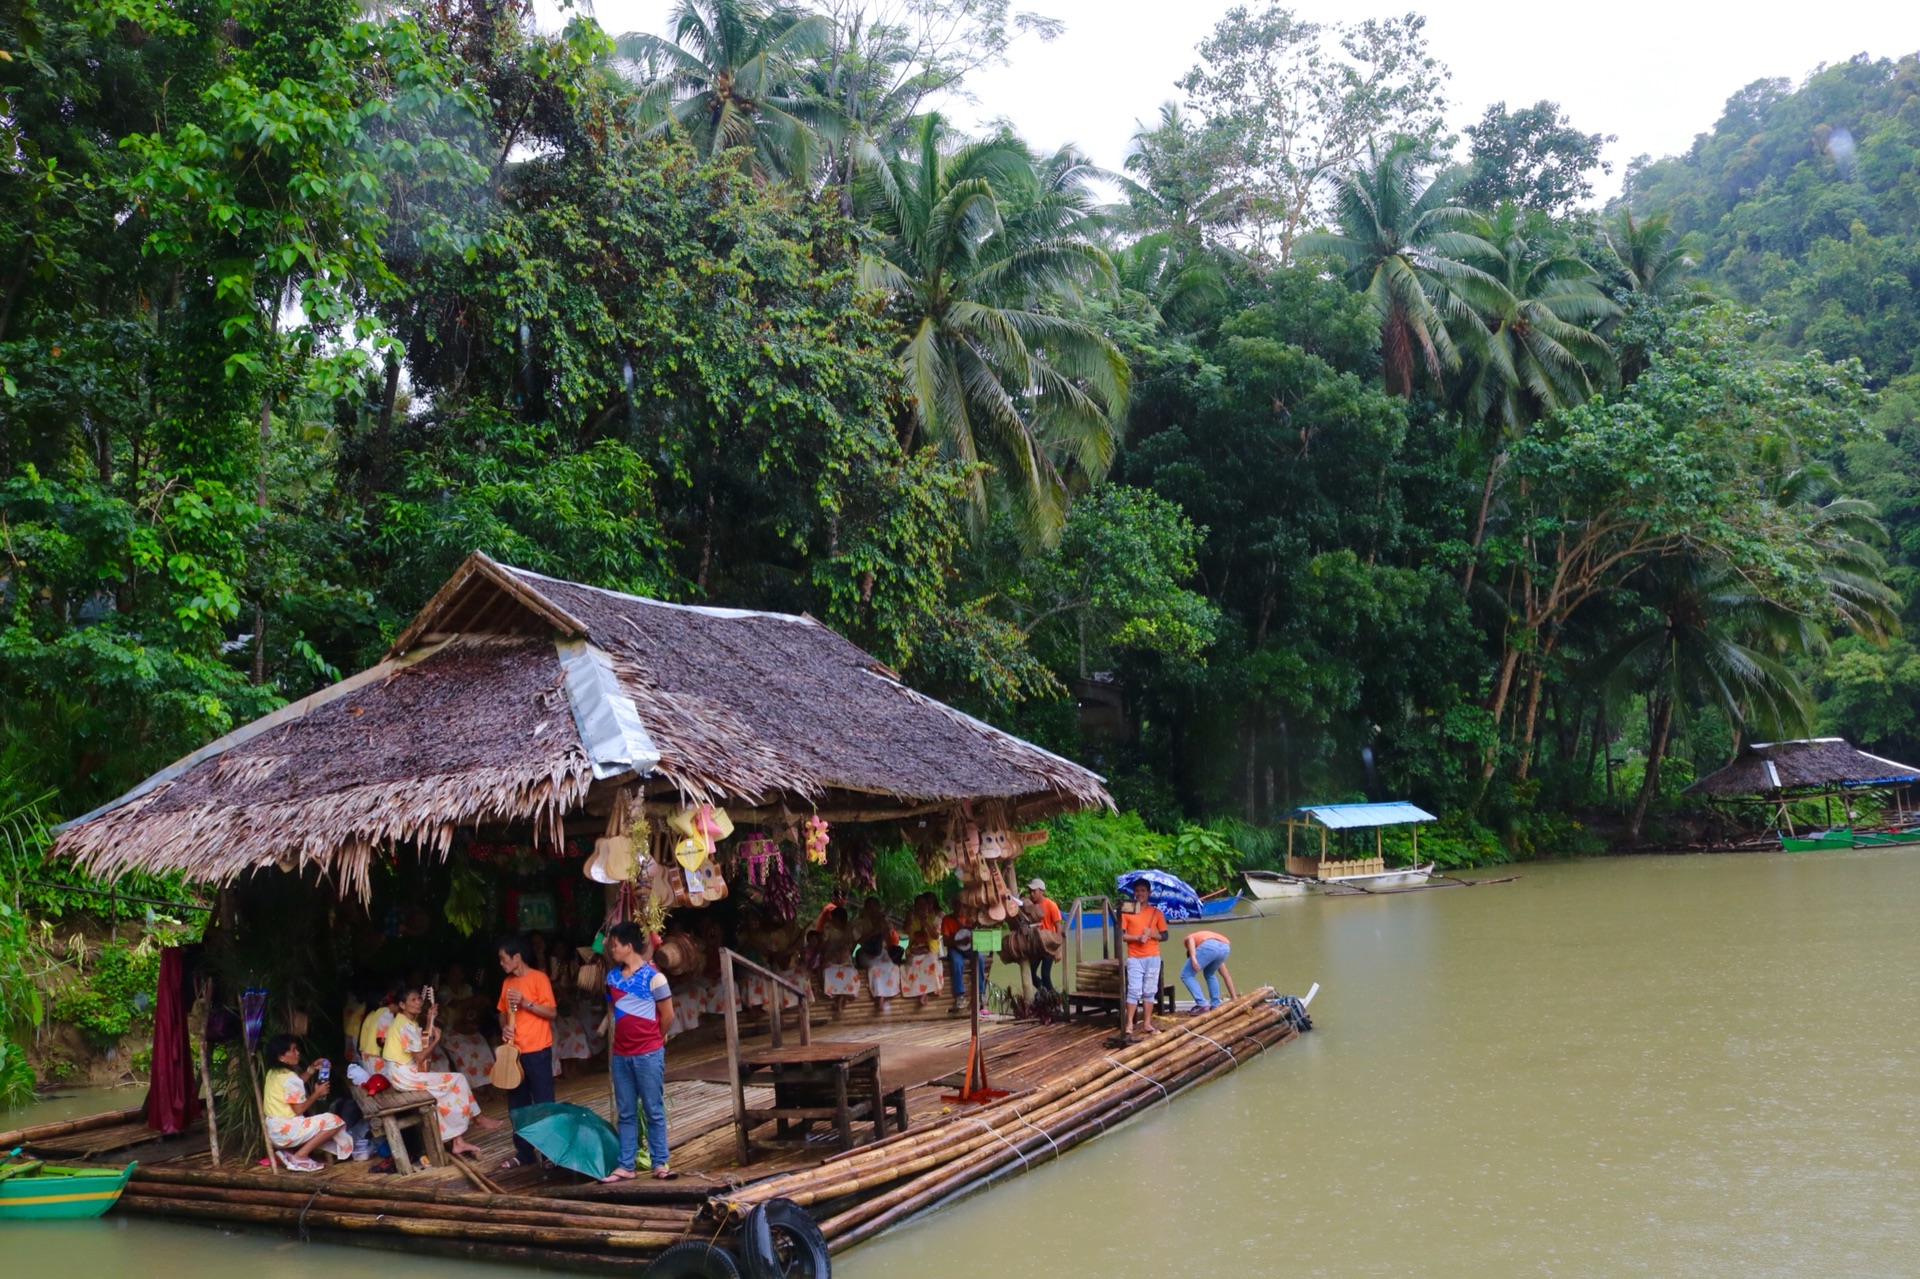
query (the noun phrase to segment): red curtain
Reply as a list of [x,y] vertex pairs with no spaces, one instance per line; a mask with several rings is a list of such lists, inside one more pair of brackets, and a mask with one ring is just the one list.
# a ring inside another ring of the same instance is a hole
[[150,1087],[144,1107],[147,1126],[164,1134],[177,1135],[187,1130],[201,1116],[187,1019],[194,999],[191,976],[182,947],[169,947],[162,950],[155,1008]]

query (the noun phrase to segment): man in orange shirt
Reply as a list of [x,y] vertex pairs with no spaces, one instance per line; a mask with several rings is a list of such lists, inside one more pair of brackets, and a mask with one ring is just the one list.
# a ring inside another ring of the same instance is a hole
[[[497,944],[499,964],[505,976],[498,1002],[504,1041],[519,1047],[522,1082],[507,1093],[509,1110],[555,1100],[553,1078],[553,1021],[559,1009],[548,974],[528,964],[529,942],[516,934],[503,939]],[[499,1165],[502,1171],[533,1163],[538,1152],[516,1134],[514,1139],[516,1154]]]
[[1047,894],[1044,880],[1037,878],[1029,881],[1027,899],[1037,913],[1036,925],[1042,932],[1042,940],[1045,951],[1041,957],[1034,961],[1034,980],[1038,988],[1053,992],[1052,968],[1062,936],[1063,918],[1061,909]]
[[1168,936],[1167,922],[1162,912],[1150,903],[1151,886],[1144,878],[1133,883],[1134,909],[1130,912],[1122,911],[1120,919],[1126,945],[1123,1035],[1131,1037],[1136,1007],[1142,1010],[1144,1033],[1154,1034],[1152,1018],[1160,988],[1161,966],[1160,942]]

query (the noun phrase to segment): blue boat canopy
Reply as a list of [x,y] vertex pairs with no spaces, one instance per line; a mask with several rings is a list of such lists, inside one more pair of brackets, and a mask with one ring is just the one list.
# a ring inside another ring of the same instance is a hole
[[1291,816],[1310,818],[1331,829],[1366,828],[1435,821],[1436,816],[1409,802],[1393,802],[1309,806],[1293,809]]

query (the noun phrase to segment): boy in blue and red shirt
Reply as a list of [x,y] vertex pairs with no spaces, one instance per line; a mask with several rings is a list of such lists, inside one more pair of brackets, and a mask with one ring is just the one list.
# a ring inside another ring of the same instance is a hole
[[631,921],[616,924],[607,934],[604,951],[611,962],[606,981],[612,1021],[611,1065],[620,1140],[620,1163],[604,1180],[611,1183],[635,1179],[641,1115],[643,1111],[652,1178],[668,1181],[676,1175],[669,1170],[664,1091],[664,1028],[672,1019],[671,993],[666,978],[652,964],[653,940]]

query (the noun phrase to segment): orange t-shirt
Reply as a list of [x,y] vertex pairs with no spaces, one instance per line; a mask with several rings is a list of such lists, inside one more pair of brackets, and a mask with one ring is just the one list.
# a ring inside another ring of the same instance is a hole
[[1209,941],[1216,941],[1231,946],[1228,938],[1214,931],[1199,930],[1187,935],[1186,941],[1191,942],[1196,946]]
[[1166,930],[1167,922],[1160,909],[1149,904],[1141,907],[1134,913],[1120,915],[1121,927],[1126,940],[1128,958],[1144,958],[1160,956],[1160,941],[1150,934]]
[[546,974],[530,968],[524,976],[505,978],[497,1005],[504,1028],[508,1007],[507,995],[510,990],[519,990],[522,1007],[515,1016],[515,1045],[523,1054],[541,1051],[552,1046],[554,1040],[551,1022],[547,1019],[528,1013],[525,1007],[529,1003],[552,1007],[557,1004],[550,980]]
[[1039,905],[1041,917],[1039,923],[1040,927],[1056,930],[1061,930],[1063,922],[1063,914],[1058,904],[1048,897],[1043,897]]

